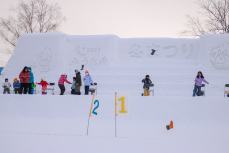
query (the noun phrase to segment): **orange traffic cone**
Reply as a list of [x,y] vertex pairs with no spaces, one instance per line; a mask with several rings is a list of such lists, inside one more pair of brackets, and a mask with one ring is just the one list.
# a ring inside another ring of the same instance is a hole
[[169,125],[166,125],[166,129],[169,130],[174,128],[174,124],[172,120],[171,120]]

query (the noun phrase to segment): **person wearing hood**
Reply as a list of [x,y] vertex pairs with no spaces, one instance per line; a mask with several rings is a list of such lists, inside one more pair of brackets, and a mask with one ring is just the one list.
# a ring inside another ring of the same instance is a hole
[[67,80],[67,75],[66,74],[62,74],[59,79],[58,84],[58,85],[60,89],[60,95],[63,95],[65,91],[65,87],[64,84],[65,82],[69,84],[73,84],[71,82]]

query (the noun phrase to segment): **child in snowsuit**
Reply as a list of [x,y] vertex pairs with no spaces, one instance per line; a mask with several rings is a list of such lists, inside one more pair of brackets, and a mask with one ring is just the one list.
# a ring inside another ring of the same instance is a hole
[[42,89],[42,95],[46,95],[47,93],[47,86],[50,84],[48,82],[42,79],[41,79],[40,83],[36,83],[39,85],[41,85]]
[[21,86],[19,81],[16,77],[13,82],[14,93],[17,94],[21,93],[20,92],[20,86]]
[[10,89],[11,85],[8,81],[8,78],[6,78],[5,81],[2,86],[4,90],[3,93],[3,94],[7,94],[5,93],[10,94]]
[[85,72],[85,75],[83,79],[84,83],[85,91],[85,95],[88,95],[89,91],[90,84],[91,86],[93,83],[92,79],[87,69]]
[[62,74],[59,79],[58,84],[58,85],[60,89],[60,95],[63,95],[65,91],[65,87],[64,84],[65,82],[69,84],[73,84],[67,80],[67,75],[66,74]]
[[200,70],[197,74],[196,78],[195,79],[195,83],[193,91],[193,97],[197,95],[197,96],[201,96],[201,92],[202,82],[204,82],[208,84],[209,84],[204,78],[204,77],[201,71]]
[[149,96],[150,94],[149,90],[152,85],[153,85],[151,80],[150,79],[149,75],[146,75],[144,79],[142,81],[143,84],[144,82],[143,87],[144,91],[143,95],[145,96]]

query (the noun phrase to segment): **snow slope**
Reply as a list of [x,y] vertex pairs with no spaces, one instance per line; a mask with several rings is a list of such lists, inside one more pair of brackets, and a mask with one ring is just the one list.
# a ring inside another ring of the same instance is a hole
[[[229,99],[223,97],[224,84],[228,83],[229,67],[229,52],[228,47],[229,35],[213,36],[207,36],[196,39],[150,38],[129,38],[123,39],[112,35],[100,36],[70,36],[56,33],[52,34],[45,34],[26,35],[20,38],[14,54],[4,70],[2,78],[7,77],[11,79],[17,75],[25,65],[32,67],[37,81],[44,77],[49,81],[56,81],[61,73],[67,73],[70,79],[74,74],[74,69],[79,69],[83,63],[91,74],[94,81],[98,82],[98,94],[94,100],[98,100],[100,104],[97,110],[98,115],[91,115],[88,137],[87,133],[88,118],[92,96],[76,96],[68,95],[71,86],[66,84],[67,96],[53,95],[42,96],[38,95],[0,95],[0,152],[7,153],[43,153],[82,152],[87,153],[92,152],[113,153],[120,152],[149,153],[153,152],[164,153],[206,153],[228,153],[229,129]],[[205,77],[210,83],[206,88],[206,97],[192,97],[193,81],[198,70],[203,70]],[[142,79],[146,74],[150,75],[155,85],[155,96],[145,97],[140,96],[142,91]],[[115,138],[115,118],[114,95],[116,91],[119,98],[125,96],[125,107],[128,113],[120,114],[121,103],[118,99],[117,133]],[[174,129],[167,131],[165,127],[170,120],[174,120]],[[154,56],[149,55],[152,48],[157,50]],[[56,86],[56,93],[60,92]]]
[[[0,152],[9,153],[47,153],[54,152],[56,153],[67,152],[71,153],[76,152],[100,152],[104,153],[109,152],[137,152],[157,152],[164,153],[168,152],[175,153],[179,152],[196,153],[201,153],[205,152],[212,153],[218,152],[223,153],[228,153],[228,141],[229,135],[228,131],[229,125],[228,110],[229,104],[227,98],[216,98],[200,97],[196,98],[182,97],[144,97],[129,95],[125,95],[128,114],[119,114],[117,117],[117,137],[114,136],[114,97],[110,96],[99,96],[95,98],[100,101],[100,105],[97,116],[93,115],[90,121],[89,134],[90,135],[86,136],[88,115],[91,100],[91,96],[22,96],[13,95],[9,96],[1,96],[0,111],[0,119],[1,123],[0,132]],[[174,122],[174,129],[167,131],[165,127],[172,119]]]

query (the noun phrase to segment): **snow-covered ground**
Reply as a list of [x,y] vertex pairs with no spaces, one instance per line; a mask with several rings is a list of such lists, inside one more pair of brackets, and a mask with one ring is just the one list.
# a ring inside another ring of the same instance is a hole
[[[65,96],[58,96],[59,90],[57,86],[55,90],[56,95],[0,95],[0,153],[44,153],[81,152],[85,153],[94,152],[111,153],[138,152],[150,153],[154,152],[163,153],[217,153],[228,153],[229,131],[229,99],[224,97],[224,84],[229,82],[229,35],[213,36],[207,36],[195,39],[147,38],[138,38],[122,39],[112,35],[102,36],[69,36],[62,34],[49,34],[43,35],[37,34],[22,37],[18,42],[15,52],[4,70],[1,80],[7,77],[11,80],[17,75],[25,65],[32,67],[37,82],[42,78],[56,82],[61,73],[68,74],[70,81],[74,74],[74,69],[80,69],[82,63],[91,74],[94,81],[98,83],[98,93],[96,97],[82,95],[78,96],[69,95],[71,85],[66,85],[67,91]],[[193,88],[194,79],[198,70],[203,71],[205,78],[211,83],[206,88],[206,97],[191,97]],[[154,96],[142,97],[142,80],[148,73],[155,85]],[[99,100],[99,107],[96,109],[96,102],[91,109],[99,114],[97,115],[92,114],[88,122],[91,103]],[[172,119],[174,123],[174,129],[166,130],[166,126]],[[117,92],[117,115],[115,120],[115,92]],[[151,49],[157,49],[155,55],[150,55]],[[120,113],[120,109],[125,109],[128,113]],[[121,96],[125,98],[122,106]],[[115,126],[117,135],[115,138]],[[89,127],[87,132],[88,123]]]

